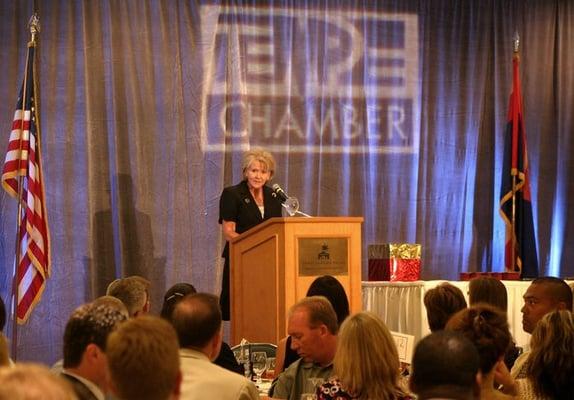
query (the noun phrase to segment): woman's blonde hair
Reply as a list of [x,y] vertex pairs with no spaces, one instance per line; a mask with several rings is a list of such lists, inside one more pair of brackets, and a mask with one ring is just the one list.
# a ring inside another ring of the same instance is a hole
[[247,170],[251,164],[255,161],[257,161],[261,163],[264,169],[270,173],[270,179],[272,179],[274,175],[276,163],[273,155],[269,152],[261,148],[255,148],[248,151],[243,154],[242,165],[242,169],[244,176]]
[[396,345],[390,332],[381,319],[373,313],[367,312],[361,312],[348,317],[342,324],[338,337],[337,350],[334,359],[334,372],[339,379],[343,388],[358,399],[392,399],[405,395],[399,385],[399,369],[400,365]]
[[574,376],[574,316],[570,310],[557,310],[545,315],[536,325],[531,338],[531,350],[528,360],[526,375],[530,381],[537,396],[545,398],[571,398],[572,382],[572,376]]

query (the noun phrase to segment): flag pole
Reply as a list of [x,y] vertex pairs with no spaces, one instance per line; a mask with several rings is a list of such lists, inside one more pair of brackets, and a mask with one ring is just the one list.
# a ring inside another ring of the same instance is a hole
[[[15,248],[15,256],[12,297],[12,340],[11,357],[17,361],[18,325],[18,299],[19,295],[18,274],[22,256],[21,251],[21,237],[20,232],[22,228],[21,222],[22,220],[22,200],[23,178],[19,171],[22,160],[20,158],[18,169],[18,195],[17,224],[17,228]],[[29,58],[29,53],[27,51],[25,73],[23,82],[21,116],[20,125],[22,132],[24,128],[25,112],[26,106],[25,101],[28,84],[34,84],[34,82],[28,82],[28,66],[30,62],[34,63],[34,60]],[[28,25],[30,30],[31,38],[27,46],[28,48],[36,46],[36,35],[40,30],[39,16],[35,12],[29,20]],[[22,153],[22,148],[23,140],[19,140],[19,152]]]
[[[518,172],[515,166],[511,164],[512,185],[511,230],[512,233],[511,238],[511,251],[512,259],[510,267],[511,267],[511,272],[516,272],[516,241],[517,243],[516,234],[516,203],[517,181],[517,176]],[[518,32],[515,31],[513,39],[513,60],[519,60],[519,54],[520,38]],[[514,152],[517,147],[517,143],[512,143],[512,161],[514,163],[515,156]],[[513,121],[513,130],[517,128],[514,125],[519,121]],[[514,84],[515,80],[513,75],[513,91],[515,91]],[[512,142],[516,139],[512,134]],[[513,92],[513,97],[518,94],[514,93]],[[513,69],[513,74],[514,76],[514,67]]]

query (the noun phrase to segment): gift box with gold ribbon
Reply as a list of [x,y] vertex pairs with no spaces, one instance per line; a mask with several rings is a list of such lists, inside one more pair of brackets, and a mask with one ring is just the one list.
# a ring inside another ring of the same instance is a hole
[[421,244],[399,243],[389,243],[385,244],[368,245],[368,281],[415,281],[420,279],[421,257]]

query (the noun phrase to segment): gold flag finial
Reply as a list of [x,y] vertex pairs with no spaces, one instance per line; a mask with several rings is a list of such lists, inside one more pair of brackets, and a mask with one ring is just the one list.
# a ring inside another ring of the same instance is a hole
[[520,37],[517,31],[515,31],[513,38],[513,47],[514,53],[518,53],[519,52],[520,42]]
[[40,32],[40,22],[39,17],[37,13],[34,13],[30,18],[28,25],[30,30],[31,36],[31,43],[35,42],[35,40],[36,34]]

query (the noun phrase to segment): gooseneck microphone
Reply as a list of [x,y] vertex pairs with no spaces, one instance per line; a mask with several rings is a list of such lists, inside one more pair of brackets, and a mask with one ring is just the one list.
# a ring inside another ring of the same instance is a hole
[[285,203],[289,198],[289,197],[282,188],[281,188],[279,184],[273,184],[272,186],[273,194],[282,202],[280,203]]

